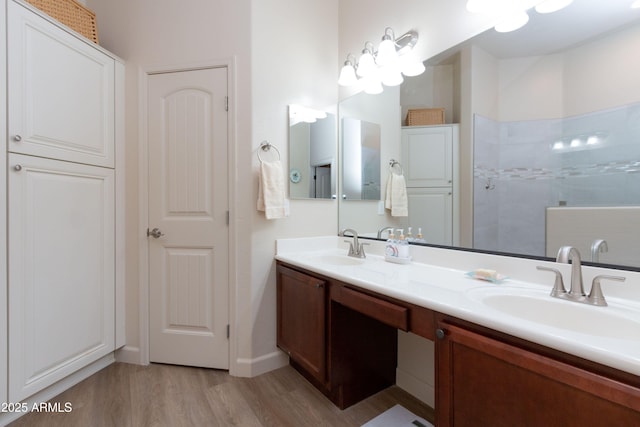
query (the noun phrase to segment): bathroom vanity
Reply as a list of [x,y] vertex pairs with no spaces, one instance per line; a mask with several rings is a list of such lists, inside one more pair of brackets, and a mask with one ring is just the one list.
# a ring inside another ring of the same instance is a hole
[[[524,300],[536,310],[538,293],[549,294],[542,287],[514,281],[498,286],[467,278],[462,271],[414,262],[408,266],[385,263],[381,256],[369,255],[365,261],[348,257],[344,248],[318,246],[310,239],[292,239],[307,240],[308,251],[286,251],[287,242],[279,243],[277,260],[278,308],[278,345],[290,355],[291,364],[339,407],[345,408],[372,394],[393,384],[397,361],[396,330],[408,331],[435,342],[436,396],[435,405],[437,426],[476,425],[479,419],[485,425],[639,425],[640,418],[640,342],[623,331],[606,336],[595,326],[591,338],[583,330],[558,333],[559,328],[527,319],[518,319],[484,307],[496,293],[513,305],[532,294],[537,297]],[[567,301],[552,301],[544,317],[553,317],[557,308],[567,311]],[[587,307],[588,310],[610,309],[606,307]],[[638,312],[628,311],[635,320]],[[624,309],[636,309],[633,303]],[[581,306],[575,314],[581,317]]]

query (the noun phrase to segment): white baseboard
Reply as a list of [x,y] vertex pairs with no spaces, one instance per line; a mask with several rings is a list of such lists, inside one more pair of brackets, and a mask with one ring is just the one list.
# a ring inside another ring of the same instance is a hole
[[435,407],[435,387],[432,385],[422,381],[402,369],[396,369],[396,385],[409,393],[426,404],[433,408]]
[[141,353],[139,347],[128,346],[126,345],[115,351],[115,357],[116,361],[125,363],[141,365],[145,364],[141,361]]
[[289,358],[284,352],[277,350],[277,351],[252,359],[246,359],[238,358],[233,371],[229,371],[231,375],[239,377],[254,377],[273,370],[286,366],[289,362]]
[[[29,409],[35,404],[46,402],[61,393],[111,364],[115,362],[114,353],[109,354],[70,375],[50,386],[31,396],[23,401]],[[9,413],[4,413],[0,414],[0,426],[5,426],[19,418],[27,413],[21,412],[13,412]]]

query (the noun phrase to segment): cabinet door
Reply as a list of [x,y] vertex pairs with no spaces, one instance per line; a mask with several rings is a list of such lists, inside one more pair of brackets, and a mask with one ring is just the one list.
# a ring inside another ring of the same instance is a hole
[[417,233],[419,227],[421,227],[424,238],[428,243],[444,245],[453,245],[453,197],[451,188],[410,188],[407,190],[408,204],[408,215],[409,221],[408,226],[412,226],[412,233]]
[[9,364],[9,401],[17,402],[48,386],[114,350],[114,171],[110,169],[10,153],[9,158]]
[[640,390],[625,384],[579,368],[461,328],[444,324],[436,344],[436,420],[438,426],[555,426],[640,426]]
[[10,108],[8,114],[9,151],[108,167],[114,167],[114,83],[115,61],[99,50],[58,27],[13,1],[8,1],[8,104]]
[[326,376],[326,353],[325,349],[326,337],[326,282],[283,266],[277,265],[277,345],[290,355],[291,359],[319,381],[324,383]]
[[418,127],[414,128],[402,128],[402,158],[407,187],[442,187],[451,186],[453,171],[453,128],[450,124],[446,126]]

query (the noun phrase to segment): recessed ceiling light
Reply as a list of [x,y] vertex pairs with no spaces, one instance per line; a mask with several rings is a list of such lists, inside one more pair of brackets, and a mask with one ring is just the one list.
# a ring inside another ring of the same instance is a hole
[[636,8],[640,8],[640,0],[638,0],[634,1],[631,5],[631,8],[638,9]]

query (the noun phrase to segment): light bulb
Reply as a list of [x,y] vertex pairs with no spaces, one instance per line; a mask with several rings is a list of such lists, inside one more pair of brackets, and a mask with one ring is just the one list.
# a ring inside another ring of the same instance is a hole
[[367,52],[360,57],[358,64],[357,71],[357,76],[364,77],[372,73],[376,66],[374,59],[371,53]]
[[378,47],[378,52],[376,58],[376,63],[381,66],[385,65],[393,61],[397,58],[397,55],[394,43],[389,36],[385,35],[385,37]]
[[403,83],[403,79],[402,74],[397,64],[389,64],[380,69],[380,79],[382,83],[386,86],[397,86]]
[[383,88],[380,79],[376,76],[371,76],[362,80],[364,88],[364,92],[368,94],[378,94],[383,92]]
[[496,31],[501,32],[501,33],[514,31],[524,26],[528,22],[529,18],[528,14],[524,11],[518,11],[505,16],[505,18],[499,24],[494,27]]
[[400,68],[402,73],[406,76],[417,76],[423,73],[426,69],[422,61],[418,60],[417,56],[413,50],[405,55],[400,56]]
[[344,86],[352,86],[357,83],[358,80],[356,76],[355,70],[352,64],[348,60],[341,70],[338,82],[339,85]]

